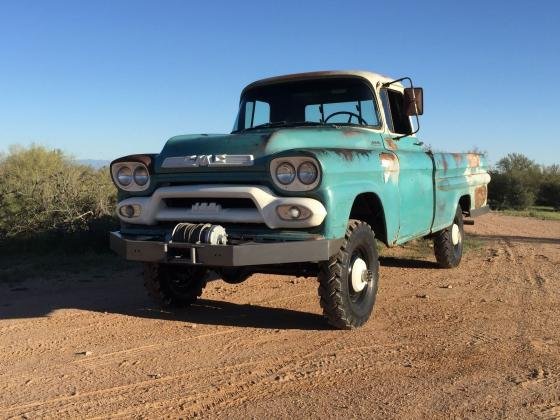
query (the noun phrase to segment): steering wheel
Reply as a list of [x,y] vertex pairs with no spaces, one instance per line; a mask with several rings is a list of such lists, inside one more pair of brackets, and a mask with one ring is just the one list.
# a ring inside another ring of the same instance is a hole
[[331,114],[325,119],[324,120],[325,123],[327,123],[329,119],[335,116],[344,114],[349,115],[348,123],[352,123],[351,122],[352,117],[356,117],[358,121],[359,122],[367,126],[367,122],[359,115],[355,113],[348,111],[339,111]]

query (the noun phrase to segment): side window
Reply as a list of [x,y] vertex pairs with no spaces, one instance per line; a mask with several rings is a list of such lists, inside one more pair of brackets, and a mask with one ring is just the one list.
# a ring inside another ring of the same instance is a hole
[[382,91],[382,101],[385,115],[387,120],[387,124],[391,132],[399,134],[408,134],[412,132],[412,129],[409,117],[404,113],[404,97],[403,93],[394,90],[384,89]]
[[250,101],[246,103],[245,110],[245,123],[244,128],[250,128],[258,125],[263,124],[270,122],[270,106],[268,103],[260,101]]
[[390,132],[395,132],[392,119],[388,96],[387,89],[382,89],[380,93],[381,93],[381,100],[385,117],[386,123],[388,127]]

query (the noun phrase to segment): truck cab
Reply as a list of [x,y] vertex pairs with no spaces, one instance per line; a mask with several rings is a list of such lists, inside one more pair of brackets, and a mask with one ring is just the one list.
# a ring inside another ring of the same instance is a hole
[[274,77],[257,81],[242,89],[238,114],[231,133],[183,135],[170,138],[159,154],[142,154],[123,157],[111,162],[110,172],[119,192],[117,210],[122,228],[110,235],[112,249],[127,259],[145,263],[145,283],[150,293],[164,305],[188,305],[200,297],[211,270],[228,282],[239,283],[256,272],[318,277],[320,303],[328,323],[338,328],[354,328],[365,324],[373,310],[379,278],[377,240],[390,247],[418,238],[433,238],[436,259],[441,267],[451,268],[459,264],[462,255],[463,219],[488,212],[486,200],[489,177],[484,156],[471,153],[433,153],[418,139],[419,117],[423,112],[423,90],[413,86],[410,78],[394,79],[374,73],[359,71],[326,71]]

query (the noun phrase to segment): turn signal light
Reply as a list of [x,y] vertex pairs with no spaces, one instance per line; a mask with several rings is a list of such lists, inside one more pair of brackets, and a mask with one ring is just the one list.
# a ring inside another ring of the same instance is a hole
[[311,216],[311,212],[308,208],[300,206],[292,205],[282,205],[277,207],[277,213],[279,217],[283,220],[303,220],[307,219]]

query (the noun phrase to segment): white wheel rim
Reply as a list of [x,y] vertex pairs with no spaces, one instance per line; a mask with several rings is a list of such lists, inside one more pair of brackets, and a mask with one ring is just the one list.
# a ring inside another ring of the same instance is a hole
[[452,241],[453,245],[456,245],[460,243],[461,239],[461,235],[459,227],[457,224],[453,224],[452,229]]
[[367,283],[365,274],[367,271],[367,265],[365,261],[360,258],[356,258],[352,266],[351,279],[352,287],[355,292],[360,292],[366,287]]

